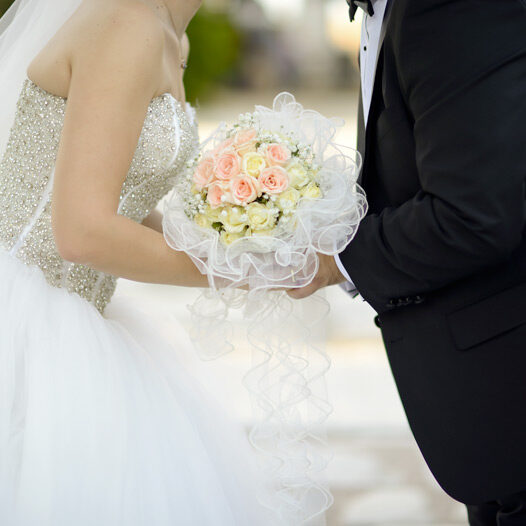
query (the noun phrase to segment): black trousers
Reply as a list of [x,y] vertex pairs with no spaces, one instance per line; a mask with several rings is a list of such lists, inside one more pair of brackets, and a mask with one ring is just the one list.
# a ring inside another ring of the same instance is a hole
[[479,505],[467,505],[469,522],[470,526],[526,526],[526,492],[522,492],[498,501],[486,503]]

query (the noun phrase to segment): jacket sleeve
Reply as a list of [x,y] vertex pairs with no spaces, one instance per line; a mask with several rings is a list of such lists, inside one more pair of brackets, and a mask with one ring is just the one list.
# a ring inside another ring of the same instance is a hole
[[493,2],[482,0],[400,0],[394,3],[387,37],[395,55],[399,81],[408,110],[414,120],[415,153],[421,189],[413,198],[403,204],[366,217],[353,241],[340,258],[363,297],[379,312],[386,310],[391,299],[426,294],[505,260],[521,242],[525,225],[526,137],[526,8],[520,0]]

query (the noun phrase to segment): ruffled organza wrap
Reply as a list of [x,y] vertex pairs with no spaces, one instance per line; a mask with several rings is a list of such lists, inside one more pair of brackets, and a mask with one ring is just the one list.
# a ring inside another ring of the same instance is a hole
[[[317,181],[322,191],[322,198],[301,200],[293,220],[287,228],[276,228],[272,236],[245,237],[228,246],[222,243],[216,231],[198,226],[186,213],[183,197],[188,181],[180,181],[165,206],[164,235],[172,249],[187,252],[202,273],[208,276],[210,288],[204,291],[190,308],[193,320],[192,337],[202,357],[212,359],[240,347],[250,347],[253,353],[253,368],[245,375],[245,383],[251,394],[257,418],[250,435],[251,443],[261,454],[265,469],[270,471],[273,488],[265,504],[277,512],[284,524],[324,524],[324,513],[332,503],[332,497],[322,480],[327,458],[323,445],[323,424],[331,411],[325,388],[325,375],[331,363],[323,348],[320,330],[330,307],[320,295],[293,303],[284,290],[304,287],[315,279],[319,266],[319,254],[335,255],[343,251],[352,240],[367,210],[366,196],[357,183],[361,162],[358,152],[335,143],[334,138],[341,121],[326,118],[317,112],[304,109],[290,93],[282,93],[276,97],[272,109],[256,105],[254,116],[258,131],[288,134],[299,143],[310,146],[320,170]],[[205,143],[214,148],[227,138],[228,128],[224,123]]]

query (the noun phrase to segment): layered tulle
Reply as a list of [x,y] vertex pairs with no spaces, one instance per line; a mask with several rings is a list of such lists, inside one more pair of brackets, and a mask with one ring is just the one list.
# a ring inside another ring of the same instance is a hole
[[233,130],[256,130],[257,135],[286,136],[300,150],[307,147],[317,168],[315,180],[321,194],[317,197],[300,199],[284,228],[278,224],[263,235],[248,235],[226,245],[216,229],[202,227],[189,212],[187,194],[194,191],[194,180],[181,178],[166,205],[163,224],[165,238],[172,249],[186,252],[203,274],[207,275],[210,286],[191,307],[193,322],[192,334],[198,351],[206,358],[213,358],[234,350],[233,323],[240,314],[245,323],[245,344],[252,349],[254,365],[245,377],[245,383],[252,397],[258,419],[250,434],[251,443],[260,454],[262,468],[273,479],[268,504],[287,525],[325,525],[325,513],[334,500],[322,476],[328,457],[323,448],[323,424],[332,410],[325,391],[325,375],[331,363],[322,346],[313,337],[313,330],[323,322],[330,306],[320,296],[303,301],[300,307],[294,305],[283,290],[304,287],[312,282],[318,272],[320,254],[332,256],[342,252],[352,240],[367,211],[366,195],[357,183],[361,162],[359,153],[334,142],[337,130],[343,123],[306,109],[288,92],[276,96],[272,109],[257,105],[254,112],[240,117],[236,128],[222,125],[201,148],[219,147],[231,138]]
[[[173,249],[186,252],[203,274],[207,275],[213,288],[249,288],[251,297],[274,288],[301,288],[310,283],[318,271],[318,254],[334,255],[343,251],[354,237],[367,211],[366,195],[357,182],[361,165],[361,158],[359,152],[335,143],[336,130],[344,123],[326,117],[312,110],[305,110],[290,93],[282,93],[275,98],[273,108],[257,107],[250,120],[251,128],[294,137],[296,143],[306,145],[312,150],[313,158],[319,167],[317,177],[321,192],[320,198],[302,198],[287,228],[277,228],[264,235],[244,237],[226,246],[215,229],[202,227],[189,217],[185,197],[192,185],[191,172],[187,172],[189,179],[181,178],[176,182],[175,190],[166,202],[163,224],[165,239]],[[225,123],[206,141],[216,147],[224,142],[230,131]]]
[[178,358],[179,349],[163,341],[140,313],[122,305],[110,305],[104,318],[90,303],[61,289],[49,287],[39,269],[28,266],[0,251],[0,523],[4,526],[110,526],[122,525],[239,526],[276,524],[275,520],[262,509],[256,499],[259,483],[252,470],[251,453],[244,437],[203,394]]

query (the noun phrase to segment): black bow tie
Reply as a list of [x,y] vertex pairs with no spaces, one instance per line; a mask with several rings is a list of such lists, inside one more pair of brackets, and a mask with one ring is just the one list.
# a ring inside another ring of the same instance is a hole
[[362,0],[364,1],[356,0],[346,0],[349,5],[350,20],[353,21],[357,10],[359,8],[363,9],[368,15],[372,16],[374,15],[374,11],[372,3],[372,0]]

